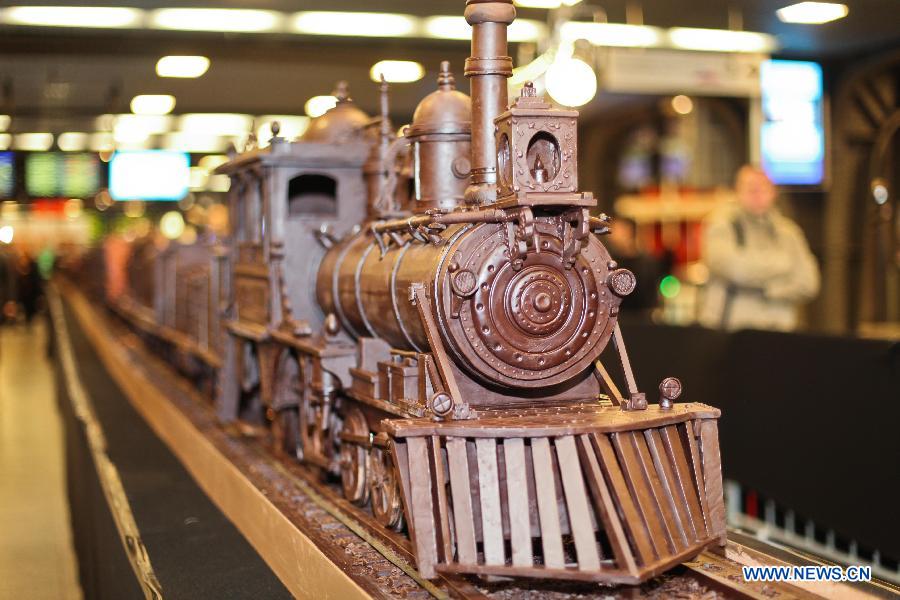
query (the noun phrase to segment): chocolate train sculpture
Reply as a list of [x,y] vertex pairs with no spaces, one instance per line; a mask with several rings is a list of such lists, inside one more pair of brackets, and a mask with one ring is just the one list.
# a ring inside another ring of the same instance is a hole
[[[196,339],[194,358],[216,374],[215,402],[221,420],[270,425],[279,450],[338,479],[346,499],[369,508],[382,526],[408,532],[420,572],[427,578],[446,573],[637,583],[726,541],[716,410],[703,404],[676,403],[682,384],[672,377],[661,382],[659,403],[649,403],[636,386],[617,319],[620,303],[637,285],[633,273],[617,267],[598,236],[608,231],[609,219],[590,215],[595,199],[578,188],[576,111],[554,109],[527,83],[510,106],[506,80],[513,72],[505,37],[516,11],[509,0],[468,0],[464,16],[473,27],[472,54],[465,66],[473,98],[457,91],[447,63],[442,64],[437,90],[420,102],[410,126],[397,137],[387,117],[387,86],[382,84],[382,116],[373,120],[356,107],[341,85],[336,107],[314,120],[300,140],[287,141],[275,134],[266,148],[249,147],[218,169],[231,177],[230,206],[232,235],[224,246],[205,246],[205,259],[154,260],[157,309],[144,318],[171,318],[177,336]],[[611,339],[619,354],[628,390],[622,395],[598,358]],[[200,307],[185,315],[172,307],[192,303]]]

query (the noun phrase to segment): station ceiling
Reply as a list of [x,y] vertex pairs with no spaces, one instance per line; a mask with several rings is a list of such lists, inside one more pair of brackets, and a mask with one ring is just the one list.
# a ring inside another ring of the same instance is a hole
[[[13,130],[90,131],[97,114],[127,112],[130,99],[136,94],[169,93],[177,97],[177,112],[235,112],[251,114],[303,114],[303,103],[311,96],[329,93],[336,79],[348,79],[353,97],[371,114],[377,107],[377,91],[368,74],[371,64],[382,59],[417,60],[429,70],[422,81],[392,86],[392,111],[398,119],[408,118],[421,97],[432,91],[440,60],[450,60],[461,88],[468,88],[460,71],[469,50],[467,41],[420,38],[356,38],[286,34],[232,34],[130,29],[86,29],[0,25],[0,113],[13,114]],[[604,11],[608,22],[633,21],[637,6],[645,24],[661,27],[701,27],[725,29],[730,26],[728,5],[738,9],[731,14],[731,24],[737,14],[745,30],[775,34],[785,57],[827,60],[900,46],[900,25],[897,0],[844,0],[851,10],[846,18],[822,26],[782,24],[774,12],[791,0],[642,0],[587,0],[580,5]],[[436,14],[461,15],[464,5],[463,0],[339,0],[298,2],[286,0],[199,0],[189,3],[193,7],[266,9],[289,13],[306,10],[397,12],[424,17]],[[208,73],[197,80],[160,79],[153,71],[159,57],[172,54],[201,54],[213,61]],[[176,3],[123,0],[119,2],[96,0],[91,5],[128,6],[150,10],[170,6]],[[547,21],[548,13],[544,10],[519,8],[519,17]],[[56,0],[44,4],[62,5],[79,3]]]

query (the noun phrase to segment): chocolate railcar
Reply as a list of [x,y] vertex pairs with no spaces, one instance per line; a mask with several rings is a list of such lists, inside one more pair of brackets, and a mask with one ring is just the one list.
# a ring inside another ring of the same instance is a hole
[[[266,149],[250,148],[219,169],[232,177],[230,200],[232,231],[222,292],[223,329],[217,403],[221,419],[272,425],[278,449],[339,478],[345,497],[370,509],[382,526],[409,531],[419,570],[428,578],[444,572],[636,583],[691,557],[707,546],[724,543],[725,529],[717,429],[718,410],[701,404],[675,404],[681,385],[674,377],[661,382],[659,403],[649,404],[636,385],[616,317],[621,299],[637,285],[632,273],[618,267],[597,236],[608,231],[608,219],[589,214],[596,204],[590,193],[579,192],[577,173],[577,112],[552,108],[528,83],[510,107],[505,88],[512,64],[507,54],[506,29],[516,15],[510,0],[468,0],[465,19],[473,26],[472,54],[464,72],[471,79],[472,99],[456,90],[448,67],[443,64],[437,90],[423,100],[401,138],[392,135],[383,84],[381,119],[368,119],[340,89],[336,107],[313,122],[303,138],[292,143],[275,135]],[[611,339],[618,351],[628,388],[621,394],[598,358]]]

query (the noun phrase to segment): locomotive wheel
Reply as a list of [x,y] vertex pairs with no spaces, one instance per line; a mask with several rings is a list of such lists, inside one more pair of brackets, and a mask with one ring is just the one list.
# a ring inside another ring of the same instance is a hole
[[383,526],[399,531],[403,528],[403,519],[399,483],[395,475],[390,454],[386,449],[376,446],[371,449],[369,461],[370,465],[369,487],[372,503],[372,512],[377,521]]
[[[342,488],[345,498],[354,503],[363,505],[367,502],[369,495],[369,490],[366,479],[368,470],[367,466],[368,454],[364,448],[356,444],[344,441],[340,446],[340,471]],[[365,418],[360,410],[355,408],[349,410],[343,424],[343,431],[358,436],[368,436],[369,428]]]

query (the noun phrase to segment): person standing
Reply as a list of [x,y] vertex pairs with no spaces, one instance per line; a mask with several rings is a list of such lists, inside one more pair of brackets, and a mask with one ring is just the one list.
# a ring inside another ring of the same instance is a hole
[[815,297],[819,290],[820,278],[818,265],[799,226],[774,207],[778,191],[763,170],[746,164],[738,171],[735,183],[736,203],[723,206],[708,217],[704,224],[703,243],[703,257],[710,274],[699,316],[700,324],[730,331],[740,329],[760,329],[790,331],[797,327],[799,305]]

